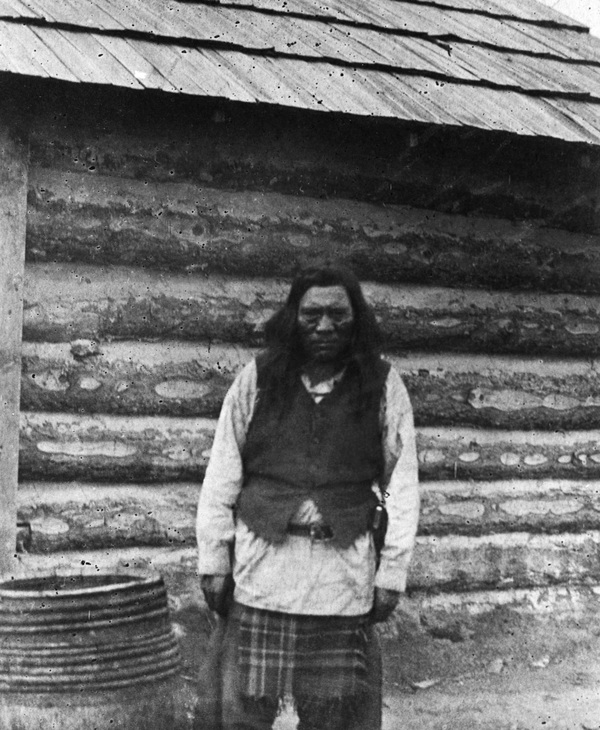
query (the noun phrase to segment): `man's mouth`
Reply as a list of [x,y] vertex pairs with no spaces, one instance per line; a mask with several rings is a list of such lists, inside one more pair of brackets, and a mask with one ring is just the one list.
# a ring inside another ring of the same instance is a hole
[[318,349],[329,349],[337,346],[338,342],[337,338],[329,338],[327,339],[315,339],[311,340],[311,345]]

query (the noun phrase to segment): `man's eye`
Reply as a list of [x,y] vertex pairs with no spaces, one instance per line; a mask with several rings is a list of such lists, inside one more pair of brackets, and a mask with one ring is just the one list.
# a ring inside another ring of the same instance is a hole
[[304,311],[300,312],[300,315],[307,324],[315,324],[319,322],[323,316],[327,316],[333,323],[338,324],[345,321],[349,315],[345,310],[329,310],[325,311]]

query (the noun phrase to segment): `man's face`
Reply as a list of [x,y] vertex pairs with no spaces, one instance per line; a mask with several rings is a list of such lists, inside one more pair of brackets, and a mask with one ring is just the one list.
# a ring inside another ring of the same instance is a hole
[[300,301],[298,312],[297,324],[305,354],[313,361],[322,363],[335,361],[345,354],[351,340],[354,323],[354,315],[351,303],[344,286],[337,286],[313,287],[306,292]]

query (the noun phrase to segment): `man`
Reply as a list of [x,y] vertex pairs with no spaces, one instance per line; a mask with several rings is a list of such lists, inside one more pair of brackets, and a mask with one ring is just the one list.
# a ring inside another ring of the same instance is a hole
[[[369,693],[369,669],[372,665],[371,623],[385,620],[394,609],[404,588],[418,520],[417,464],[412,409],[400,376],[379,356],[380,331],[355,276],[346,269],[331,266],[306,270],[295,278],[285,305],[265,325],[267,349],[240,372],[224,401],[199,502],[197,528],[202,587],[209,607],[228,617],[223,659],[224,727],[238,730],[271,728],[282,702],[292,696],[299,719],[298,730],[373,730],[373,721],[359,720]],[[378,501],[373,485],[386,493],[390,527],[380,557],[376,554],[372,531]],[[230,586],[235,586],[230,608]]]

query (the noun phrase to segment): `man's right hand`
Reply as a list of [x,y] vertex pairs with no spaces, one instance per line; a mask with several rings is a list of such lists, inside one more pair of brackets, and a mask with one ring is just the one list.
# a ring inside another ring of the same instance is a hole
[[216,574],[214,575],[203,575],[201,578],[201,587],[207,604],[210,609],[223,617],[227,616],[233,597],[233,590],[234,584],[232,574],[221,575]]

